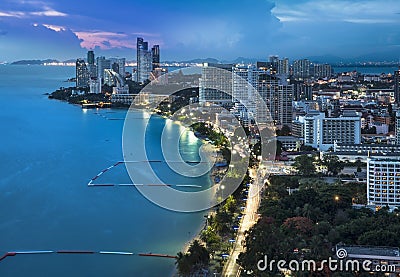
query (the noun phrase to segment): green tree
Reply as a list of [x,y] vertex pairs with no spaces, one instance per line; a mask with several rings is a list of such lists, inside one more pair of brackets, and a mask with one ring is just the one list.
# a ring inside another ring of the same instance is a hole
[[322,162],[322,165],[326,166],[329,173],[336,175],[344,168],[344,163],[340,161],[339,157],[335,155],[324,155]]
[[200,272],[203,268],[208,267],[209,261],[209,254],[207,250],[204,246],[200,244],[198,240],[196,240],[189,246],[188,253],[184,254],[181,252],[177,253],[176,262],[178,273],[181,276],[190,276],[197,273],[195,272]]
[[218,250],[220,249],[222,241],[221,237],[218,234],[212,227],[213,226],[209,226],[204,230],[203,230],[200,237],[201,237],[201,240],[205,242],[208,250],[210,250],[212,254],[213,253]]
[[295,163],[293,164],[294,168],[298,171],[300,175],[307,176],[313,175],[316,173],[316,169],[314,161],[315,161],[313,157],[312,156],[310,157],[307,155],[302,155],[295,158]]
[[179,276],[189,276],[191,271],[191,267],[192,265],[188,254],[183,254],[182,252],[178,252],[180,253],[177,253],[177,257],[175,263],[176,264]]

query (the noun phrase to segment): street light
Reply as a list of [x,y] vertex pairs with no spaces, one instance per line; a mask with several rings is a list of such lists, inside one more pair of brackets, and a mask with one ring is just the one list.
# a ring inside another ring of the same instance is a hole
[[334,198],[334,199],[337,203],[340,199],[340,198],[337,194]]

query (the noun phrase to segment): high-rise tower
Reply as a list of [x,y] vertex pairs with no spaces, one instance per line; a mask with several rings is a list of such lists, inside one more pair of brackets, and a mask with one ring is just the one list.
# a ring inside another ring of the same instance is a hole
[[144,41],[143,38],[138,37],[137,40],[137,72],[136,79],[137,77],[137,82],[144,82],[149,79],[151,70],[152,70],[152,54],[150,50],[149,52],[148,46],[148,42]]
[[394,72],[394,95],[396,103],[399,104],[400,102],[400,67],[398,70]]
[[154,45],[151,50],[152,54],[152,69],[159,68],[160,66],[160,50],[159,45]]
[[77,59],[76,62],[76,86],[77,88],[81,88],[88,87],[89,85],[90,75],[88,69],[84,60],[82,59]]

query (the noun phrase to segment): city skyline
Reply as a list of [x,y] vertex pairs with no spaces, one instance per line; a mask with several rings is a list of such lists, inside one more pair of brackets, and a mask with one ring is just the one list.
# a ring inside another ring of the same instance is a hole
[[400,3],[394,0],[384,1],[357,0],[324,1],[306,0],[293,2],[288,0],[270,1],[265,0],[231,1],[199,1],[183,4],[178,1],[165,2],[157,0],[148,3],[123,0],[113,5],[111,10],[108,4],[91,0],[72,4],[66,1],[46,1],[5,0],[0,5],[0,61],[13,61],[21,59],[37,59],[55,58],[63,60],[81,56],[88,50],[94,50],[98,55],[119,56],[134,59],[136,51],[136,37],[143,37],[152,45],[159,45],[163,50],[161,60],[186,60],[211,57],[227,60],[232,60],[238,57],[264,58],[271,54],[275,54],[293,59],[302,57],[332,55],[344,58],[370,57],[377,60],[399,60],[400,36],[396,30],[400,22]]

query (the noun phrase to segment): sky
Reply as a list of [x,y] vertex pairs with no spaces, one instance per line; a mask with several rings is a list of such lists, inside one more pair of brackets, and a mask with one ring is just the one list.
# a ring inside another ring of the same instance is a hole
[[194,0],[187,1],[181,0],[119,0],[109,1],[87,0],[0,0],[0,62],[27,59],[41,59],[52,58],[63,60],[85,57],[87,50],[94,50],[96,55],[125,57],[129,60],[136,60],[136,37],[143,37],[150,45],[159,44],[161,49],[161,60],[178,61],[210,57],[222,60],[232,60],[241,57],[266,59],[270,55],[277,55],[281,57],[298,58],[324,56],[328,55],[347,59],[382,60],[400,60],[400,0],[373,1],[369,0]]

